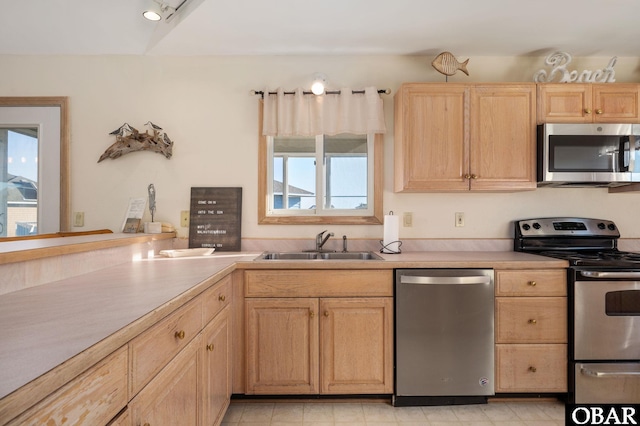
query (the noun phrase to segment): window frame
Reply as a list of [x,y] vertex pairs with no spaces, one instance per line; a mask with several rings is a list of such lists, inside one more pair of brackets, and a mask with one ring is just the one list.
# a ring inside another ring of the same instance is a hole
[[[269,160],[274,156],[269,154],[270,146],[267,136],[262,135],[262,115],[263,105],[261,101],[259,119],[258,180],[258,224],[333,224],[366,225],[378,225],[383,223],[382,197],[383,175],[383,135],[377,134],[368,137],[368,146],[373,148],[368,153],[368,162],[371,166],[373,176],[368,171],[368,180],[372,187],[368,192],[368,203],[374,204],[366,210],[361,210],[366,213],[360,216],[352,213],[359,210],[338,209],[334,211],[320,210],[321,214],[316,214],[312,212],[304,212],[299,209],[282,209],[276,213],[270,211],[272,194],[269,188],[273,186],[268,180],[273,177],[272,165]],[[323,167],[316,167],[316,175],[320,183],[324,177]],[[316,137],[316,147],[319,141]]]
[[[0,107],[58,107],[60,112],[60,125],[59,146],[53,148],[59,151],[59,171],[60,175],[59,188],[59,219],[58,232],[68,232],[70,229],[70,211],[71,207],[70,192],[70,156],[69,152],[70,146],[69,115],[69,97],[0,97]],[[0,237],[0,242],[5,240],[6,237]]]

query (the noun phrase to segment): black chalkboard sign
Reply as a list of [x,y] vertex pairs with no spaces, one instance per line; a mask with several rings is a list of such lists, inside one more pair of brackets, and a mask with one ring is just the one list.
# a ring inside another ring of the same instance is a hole
[[241,251],[241,221],[242,199],[242,188],[222,187],[191,187],[191,194],[189,236],[189,248],[214,248],[218,251]]

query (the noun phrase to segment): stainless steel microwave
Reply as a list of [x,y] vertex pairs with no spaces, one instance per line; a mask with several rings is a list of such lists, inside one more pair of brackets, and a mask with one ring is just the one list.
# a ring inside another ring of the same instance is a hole
[[621,186],[640,181],[640,155],[636,156],[640,148],[640,124],[544,124],[538,126],[538,143],[537,178],[539,187],[549,186],[582,187],[592,186],[607,187]]

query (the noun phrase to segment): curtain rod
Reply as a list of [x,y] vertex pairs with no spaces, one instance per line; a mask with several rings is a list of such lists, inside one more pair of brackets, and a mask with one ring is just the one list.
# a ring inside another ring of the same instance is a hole
[[[252,95],[259,95],[263,98],[265,92],[260,90],[251,90],[250,93]],[[380,94],[390,94],[392,90],[388,89],[382,89],[377,91],[379,95]],[[352,94],[363,94],[366,92],[363,90],[352,90]],[[325,91],[325,94],[341,94],[340,90],[335,91]],[[284,94],[287,95],[291,95],[295,94],[295,91],[285,91]],[[310,91],[303,91],[302,93],[305,95],[314,94]],[[269,95],[276,95],[278,92],[268,92]]]

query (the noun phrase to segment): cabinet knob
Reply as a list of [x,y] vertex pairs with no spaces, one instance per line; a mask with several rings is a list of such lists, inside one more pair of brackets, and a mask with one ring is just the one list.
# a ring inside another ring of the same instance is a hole
[[146,422],[142,425],[145,426],[150,426],[150,423]]
[[529,371],[533,373],[534,373],[538,370],[537,369],[535,366],[531,366],[528,368],[528,372]]
[[470,179],[471,177],[471,175],[470,174],[467,174],[463,175],[463,178],[466,179]]
[[329,316],[329,311],[324,311],[324,316],[327,317]]
[[596,112],[596,114],[603,114],[603,110],[601,109],[597,109]]
[[314,318],[315,314],[314,311],[310,311],[309,316],[311,317],[309,318]]
[[532,287],[537,285],[536,281],[529,281],[528,284],[529,286],[533,286]]
[[207,350],[211,352],[214,350],[214,344],[207,344],[206,347]]
[[479,177],[475,174],[471,174],[471,179],[476,179]]
[[185,334],[184,330],[180,330],[175,332],[174,337],[180,339],[184,339],[185,335]]
[[584,108],[584,113],[587,114],[591,114],[592,110],[587,108],[585,110]]
[[533,325],[537,324],[537,320],[535,319],[530,319],[529,318],[528,323]]
[[219,297],[219,301],[220,301],[224,302],[226,299],[225,295],[220,295]]

